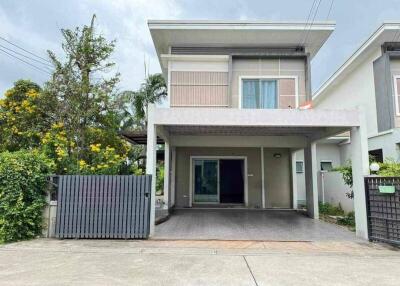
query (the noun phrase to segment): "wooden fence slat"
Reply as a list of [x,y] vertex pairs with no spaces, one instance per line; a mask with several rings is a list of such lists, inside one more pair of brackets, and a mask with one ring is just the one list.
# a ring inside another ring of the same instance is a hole
[[136,201],[135,210],[135,233],[134,237],[137,238],[139,238],[139,221],[140,207],[139,209],[140,203],[140,192],[141,180],[141,176],[137,176],[137,178],[135,190]]
[[132,207],[132,176],[127,176],[128,185],[127,186],[127,207],[128,205],[127,212],[127,219],[126,238],[131,238],[132,231],[131,230],[131,225]]
[[56,237],[62,238],[64,236],[62,236],[64,225],[64,196],[65,192],[63,191],[64,187],[63,185],[64,183],[64,178],[65,177],[61,176],[58,181],[58,187],[57,200],[58,204],[57,205],[56,224]]
[[89,221],[89,232],[88,236],[89,238],[93,238],[94,229],[95,217],[95,207],[94,209],[95,204],[96,180],[96,176],[92,176],[91,179],[90,186],[90,205],[89,210],[90,214]]
[[116,197],[117,179],[118,179],[116,175],[113,179],[112,190],[111,202],[110,217],[110,238],[115,238],[115,213]]
[[80,237],[82,238],[86,238],[86,224],[86,212],[87,206],[86,208],[87,189],[87,176],[82,176],[82,180],[81,199],[81,216],[80,233]]
[[150,211],[151,193],[151,176],[147,175],[145,177],[146,182],[146,186],[143,191],[145,192],[145,198],[143,208],[144,206],[144,218],[143,227],[144,231],[142,237],[143,238],[144,238],[148,237],[149,233]]
[[122,232],[122,236],[125,240],[127,237],[127,224],[128,206],[128,176],[124,176],[123,179],[124,179],[124,183],[123,202],[123,215],[122,220],[123,222],[122,227],[123,225]]
[[66,226],[65,229],[65,233],[64,237],[69,238],[70,238],[70,213],[72,209],[71,204],[71,176],[68,175],[66,179],[67,179],[67,184],[66,191],[67,189],[66,196],[66,202],[65,217],[66,223],[65,221]]
[[140,227],[139,233],[139,237],[142,238],[143,238],[143,227],[144,217],[143,213],[144,207],[144,191],[146,187],[146,176],[141,176],[142,178],[142,183],[140,189],[140,205],[139,218],[140,216],[139,223],[139,229]]
[[119,215],[120,207],[120,201],[121,183],[121,176],[117,177],[117,184],[116,195],[115,214],[115,228],[114,232],[115,234],[115,238],[120,238],[119,226],[120,220],[120,213]]
[[98,206],[99,204],[98,221],[98,231],[97,238],[104,238],[103,235],[104,222],[103,218],[104,206],[104,183],[105,177],[103,174],[101,177],[100,175],[99,186],[99,201]]
[[111,179],[111,177],[109,176],[104,176],[104,187],[103,212],[103,227],[102,238],[107,238],[108,232],[108,205],[109,187],[109,182]]

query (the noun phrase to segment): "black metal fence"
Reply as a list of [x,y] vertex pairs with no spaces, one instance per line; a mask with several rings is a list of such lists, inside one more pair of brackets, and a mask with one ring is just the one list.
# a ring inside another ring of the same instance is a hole
[[147,238],[149,234],[150,222],[150,210],[151,176],[123,176],[89,175],[85,176],[77,175],[63,175],[52,179],[52,183],[57,185],[57,210],[55,235],[59,238],[106,238],[120,239]]
[[[365,177],[365,185],[368,221],[368,229],[369,239],[372,241],[380,241],[400,245],[400,177]],[[395,191],[392,193],[385,193],[379,190],[379,186],[393,186]]]

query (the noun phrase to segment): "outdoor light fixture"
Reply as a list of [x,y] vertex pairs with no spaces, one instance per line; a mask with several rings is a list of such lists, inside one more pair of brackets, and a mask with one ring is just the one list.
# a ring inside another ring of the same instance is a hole
[[275,158],[281,158],[281,154],[279,153],[274,153],[273,156]]
[[370,169],[371,173],[375,173],[379,171],[380,167],[378,163],[376,162],[372,162],[370,165]]

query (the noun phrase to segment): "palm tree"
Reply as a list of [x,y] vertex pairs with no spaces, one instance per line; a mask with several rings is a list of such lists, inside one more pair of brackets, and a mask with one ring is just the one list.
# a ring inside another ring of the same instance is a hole
[[167,88],[166,83],[162,74],[156,73],[158,74],[149,75],[138,91],[132,93],[132,102],[136,119],[140,122],[143,122],[143,127],[147,127],[147,113],[148,105],[154,103],[158,103],[167,96]]

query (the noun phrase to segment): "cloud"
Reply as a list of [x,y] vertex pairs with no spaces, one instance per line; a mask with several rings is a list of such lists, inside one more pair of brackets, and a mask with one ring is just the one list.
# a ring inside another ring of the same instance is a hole
[[[94,12],[97,16],[96,25],[97,31],[101,33],[109,40],[116,39],[117,43],[112,59],[116,64],[116,70],[121,73],[120,89],[136,89],[141,83],[145,76],[144,60],[148,65],[148,70],[152,73],[159,72],[160,68],[158,62],[147,25],[147,19],[175,19],[180,17],[181,13],[180,5],[176,1],[154,0],[112,0],[89,0],[55,1],[47,0],[41,1],[41,5],[36,5],[32,2],[1,2],[0,7],[0,35],[9,40],[41,56],[47,57],[46,50],[50,49],[60,56],[62,55],[61,46],[62,37],[60,32],[60,28],[72,28],[90,23],[91,16]],[[42,73],[27,65],[0,53],[0,62],[2,69],[0,80],[0,97],[5,90],[11,87],[13,82],[21,78],[29,78],[41,84],[48,79],[48,75]]]
[[[107,15],[103,18],[100,12],[99,19],[99,29],[106,34],[108,38],[115,38],[117,41],[116,47],[115,60],[118,64],[118,69],[122,76],[121,89],[133,89],[137,88],[145,77],[145,62],[150,73],[161,72],[147,24],[147,19],[176,19],[180,17],[181,12],[179,4],[175,1],[155,0],[143,0],[135,1],[123,0],[109,1],[103,0],[95,2],[101,4],[103,9],[108,11]],[[111,26],[113,30],[110,29],[109,21],[116,21]]]

